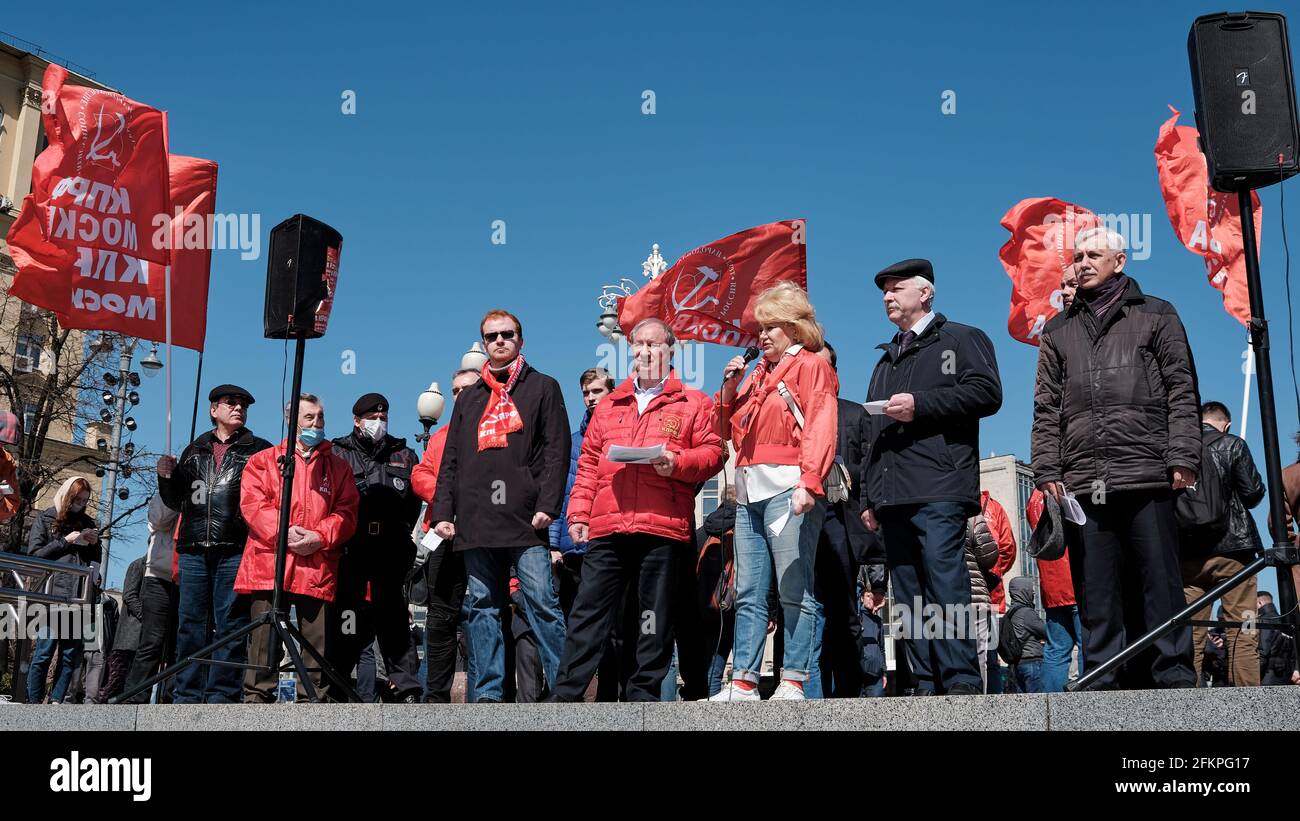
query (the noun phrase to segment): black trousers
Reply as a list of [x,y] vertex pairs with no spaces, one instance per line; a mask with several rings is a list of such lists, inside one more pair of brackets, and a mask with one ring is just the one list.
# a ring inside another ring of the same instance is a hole
[[[142,582],[141,593],[143,615],[139,643],[126,677],[124,690],[129,690],[174,661],[178,600],[178,588],[168,580],[148,576]],[[133,698],[131,703],[147,703],[150,694],[146,691]],[[164,688],[170,688],[171,680],[163,682]]]
[[[1130,641],[1139,638],[1138,630],[1157,626],[1185,607],[1172,490],[1110,493],[1095,503],[1091,497],[1079,497],[1088,521],[1082,527],[1081,545],[1070,550],[1071,569],[1084,632],[1085,673],[1118,655]],[[1150,669],[1150,681],[1157,687],[1193,686],[1191,627],[1172,630],[1156,642],[1143,666]],[[1113,672],[1098,682],[1103,687],[1118,686],[1117,674]],[[1127,594],[1124,582],[1127,575],[1131,580]]]
[[628,582],[635,578],[637,587],[636,632],[623,640],[634,643],[634,668],[629,678],[625,696],[628,701],[659,701],[662,682],[671,664],[672,654],[675,563],[687,544],[648,535],[620,535],[592,541],[585,558],[581,583],[569,622],[565,647],[553,695],[554,701],[579,702],[599,664],[606,643],[618,620],[618,604]]
[[[616,702],[625,697],[626,685],[635,661],[631,651],[635,644],[624,645],[623,636],[636,634],[636,586],[630,579],[624,586],[624,594],[619,603],[619,611],[614,631],[606,643],[597,671],[597,683],[595,697],[596,702]],[[580,584],[585,553],[570,553],[564,555],[556,573],[559,584],[558,592],[562,610],[568,623]]]
[[858,566],[852,555],[844,522],[829,511],[825,520],[815,559],[814,596],[823,607],[824,629],[819,662],[822,690],[825,697],[846,698],[860,698],[863,685],[861,620],[858,613],[856,587]]
[[684,544],[678,548],[674,561],[675,580],[674,585],[673,624],[678,661],[678,668],[683,684],[679,695],[683,701],[697,701],[708,697],[708,679],[713,646],[706,636],[704,616],[698,600],[698,583],[695,570],[697,554],[694,544]]
[[424,569],[428,593],[425,632],[425,656],[426,666],[425,701],[432,703],[450,703],[458,650],[457,631],[465,593],[466,577],[463,554],[453,552],[451,543],[445,543],[427,559]]
[[[339,566],[336,600],[326,606],[330,632],[327,641],[327,657],[341,674],[350,677],[366,646],[377,638],[388,680],[399,695],[422,691],[422,685],[418,678],[419,658],[411,636],[409,611],[405,591],[406,574],[414,557],[414,545],[408,542],[400,545],[364,544],[342,557]],[[368,582],[370,599],[365,601]]]

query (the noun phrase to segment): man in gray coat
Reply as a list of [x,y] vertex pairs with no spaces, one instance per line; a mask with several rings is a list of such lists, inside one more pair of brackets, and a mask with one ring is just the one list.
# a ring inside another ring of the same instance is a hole
[[[1161,624],[1184,607],[1174,506],[1175,492],[1194,485],[1200,465],[1201,431],[1196,370],[1183,326],[1172,304],[1145,294],[1123,270],[1127,261],[1125,238],[1101,226],[1080,232],[1075,241],[1074,264],[1080,287],[1071,306],[1046,324],[1040,345],[1031,444],[1032,463],[1038,488],[1060,500],[1067,491],[1078,495],[1086,517],[1079,549],[1070,549],[1071,569],[1085,633],[1085,657],[1088,671],[1115,657],[1141,633],[1126,632],[1126,625],[1141,624],[1144,632]],[[1193,687],[1191,630],[1178,628],[1157,640],[1149,677],[1157,687]],[[1141,589],[1128,600],[1141,602],[1142,612],[1125,614],[1120,568],[1135,567]],[[1111,690],[1119,686],[1114,670],[1095,685]]]

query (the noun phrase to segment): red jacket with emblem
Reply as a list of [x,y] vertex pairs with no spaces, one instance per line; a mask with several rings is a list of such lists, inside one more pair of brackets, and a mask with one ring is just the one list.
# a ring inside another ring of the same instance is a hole
[[[318,533],[323,545],[312,554],[304,556],[288,550],[284,586],[286,591],[332,602],[335,597],[338,564],[342,546],[352,535],[356,526],[359,496],[351,469],[345,461],[332,453],[332,443],[325,441],[315,447],[307,460],[295,447],[295,467],[289,523]],[[286,442],[250,456],[242,474],[240,504],[242,515],[249,528],[249,535],[235,582],[235,592],[246,593],[272,589],[279,522],[282,479],[278,461],[286,452]]]
[[[838,442],[838,377],[827,361],[804,347],[794,354],[785,353],[770,371],[766,360],[761,360],[740,385],[729,409],[718,406],[718,414],[729,414],[732,441],[736,449],[736,467],[766,464],[799,465],[801,476],[797,484],[817,496],[826,495],[822,483],[834,459]],[[808,429],[801,429],[777,386],[782,382],[793,395],[804,417]]]
[[[726,462],[714,417],[712,400],[698,390],[684,388],[674,372],[666,380],[662,393],[652,398],[643,413],[638,413],[633,376],[597,404],[587,429],[568,506],[568,524],[587,524],[589,540],[616,534],[647,534],[688,543],[693,536],[696,487],[718,473]],[[611,445],[646,447],[662,444],[677,456],[671,477],[660,476],[651,465],[614,463],[605,458]]]

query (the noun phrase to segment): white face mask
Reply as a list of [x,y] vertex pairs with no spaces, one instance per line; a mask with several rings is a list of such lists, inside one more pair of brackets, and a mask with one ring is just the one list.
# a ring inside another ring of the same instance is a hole
[[360,427],[363,433],[372,441],[376,442],[383,438],[387,431],[387,424],[385,420],[379,419],[362,419]]

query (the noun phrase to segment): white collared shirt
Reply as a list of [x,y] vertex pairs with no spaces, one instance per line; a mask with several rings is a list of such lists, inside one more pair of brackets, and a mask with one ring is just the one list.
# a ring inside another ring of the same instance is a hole
[[655,396],[659,395],[663,392],[666,382],[669,377],[666,376],[656,384],[648,388],[642,388],[639,379],[634,381],[634,397],[637,403],[638,411],[638,415],[644,414],[646,408]]
[[[918,338],[933,320],[935,316],[934,311],[929,311],[916,322],[910,329],[914,334],[914,338]],[[900,328],[900,334],[903,332]]]

